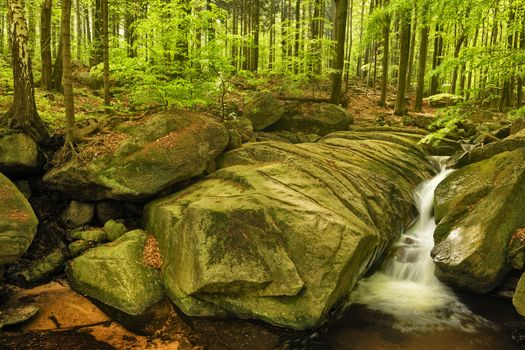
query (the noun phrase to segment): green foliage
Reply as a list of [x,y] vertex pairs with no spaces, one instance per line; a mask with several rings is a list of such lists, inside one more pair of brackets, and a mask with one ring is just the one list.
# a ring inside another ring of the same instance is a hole
[[507,114],[508,119],[512,121],[522,118],[525,118],[525,106],[520,107],[522,108],[515,109],[511,111]]
[[446,137],[451,134],[458,130],[459,125],[464,121],[465,117],[463,111],[463,106],[453,106],[451,107],[445,108],[438,111],[436,120],[430,125],[430,129],[437,129],[420,140],[420,143],[426,144],[437,145]]

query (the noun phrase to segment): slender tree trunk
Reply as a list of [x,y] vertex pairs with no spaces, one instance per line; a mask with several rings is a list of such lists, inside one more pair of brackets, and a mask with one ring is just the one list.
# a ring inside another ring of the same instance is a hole
[[[388,80],[389,72],[389,55],[390,29],[391,19],[390,14],[386,14],[385,19],[383,30],[383,46],[382,69],[381,94],[381,97],[379,103],[380,106],[386,107],[387,103]],[[388,1],[385,1],[385,6],[388,6]]]
[[41,34],[40,38],[41,54],[42,67],[41,70],[41,86],[48,90],[52,89],[51,88],[52,78],[52,66],[51,43],[51,27],[52,5],[52,0],[43,0],[41,7],[41,19],[40,24]]
[[92,66],[99,64],[103,60],[102,35],[102,17],[101,4],[101,0],[95,0],[95,8],[93,22],[93,33],[92,48],[90,64]]
[[9,27],[12,56],[13,80],[14,93],[13,96],[13,103],[9,110],[2,117],[7,123],[9,127],[19,128],[39,143],[46,143],[49,138],[48,131],[38,115],[34,94],[33,77],[31,62],[28,45],[29,33],[26,21],[25,21],[23,4],[21,0],[8,0],[7,4],[8,8]]
[[80,0],[76,0],[76,21],[77,19],[76,27],[76,31],[77,39],[76,37],[77,45],[77,61],[81,61],[82,38],[82,20],[81,22],[82,15],[81,11]]
[[110,92],[109,59],[109,37],[108,33],[109,25],[108,21],[109,19],[109,15],[108,0],[101,0],[102,19],[103,33],[102,41],[103,47],[103,58],[104,94],[104,105],[109,107],[110,103]]
[[411,84],[412,80],[413,70],[415,54],[415,47],[416,37],[418,12],[417,5],[417,1],[415,1],[414,4],[413,19],[410,29],[411,33],[409,56],[407,74],[406,93],[408,94],[411,88]]
[[338,103],[341,96],[342,73],[344,66],[344,60],[345,50],[344,50],[346,30],[346,24],[348,4],[348,0],[336,0],[336,24],[335,22],[337,44],[336,51],[336,59],[334,67],[334,72],[332,75],[332,84],[331,103],[336,104]]
[[[518,77],[517,86],[517,107],[519,108],[523,103],[523,90],[524,78],[524,74],[522,71],[521,73]],[[519,46],[521,50],[525,50],[525,19],[523,19],[522,27],[520,37]]]
[[365,0],[362,0],[361,6],[360,23],[359,43],[358,46],[360,50],[357,61],[357,77],[360,78],[362,77],[362,68],[361,70],[362,62],[362,48],[364,25],[364,18]]
[[299,61],[300,39],[300,28],[301,30],[300,21],[300,16],[301,2],[300,0],[296,0],[295,9],[295,30],[294,51],[294,55],[295,59],[294,66],[294,70],[295,74],[299,74]]
[[260,28],[259,30],[260,24],[260,5],[259,0],[253,0],[254,12],[253,24],[254,40],[253,48],[252,53],[252,65],[251,69],[253,72],[257,72],[259,63],[259,46]]
[[403,115],[407,113],[407,108],[405,98],[409,55],[410,37],[410,11],[406,11],[400,14],[400,50],[399,71],[397,91],[396,101],[394,113],[396,115]]
[[347,30],[347,42],[346,67],[345,72],[346,70],[346,75],[345,80],[346,90],[348,90],[349,84],[350,68],[350,63],[352,55],[353,35],[353,30],[352,26],[353,22],[353,6],[354,0],[350,0],[350,2],[347,21],[348,21]]
[[[457,59],[461,50],[461,46],[462,46],[465,39],[466,39],[466,36],[463,32],[460,37],[458,39],[455,46],[454,51],[454,58]],[[450,91],[451,95],[456,93],[456,89],[458,74],[458,68],[457,66],[454,68]]]
[[71,38],[70,34],[71,28],[71,0],[62,0],[62,26],[61,30],[62,36],[62,58],[64,67],[63,72],[64,100],[66,125],[66,145],[72,147],[74,143],[75,117],[74,110],[73,90],[72,79],[71,54]]
[[[434,49],[432,69],[434,70],[441,65],[443,50],[443,39],[442,34],[443,28],[440,24],[436,24],[435,31],[434,45]],[[435,95],[438,91],[439,82],[437,74],[433,74],[432,77],[431,82],[430,95]]]
[[[422,103],[424,91],[425,81],[426,65],[427,57],[428,43],[430,28],[428,24],[422,23],[420,31],[420,42],[419,53],[418,72],[416,93],[415,104],[414,108],[415,112],[422,112]],[[427,10],[426,4],[424,4],[422,10],[423,14],[426,14]]]

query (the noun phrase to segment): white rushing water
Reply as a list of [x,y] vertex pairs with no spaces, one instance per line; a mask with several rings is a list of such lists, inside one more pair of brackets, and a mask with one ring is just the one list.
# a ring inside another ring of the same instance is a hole
[[401,330],[406,331],[452,328],[461,329],[465,331],[474,331],[477,324],[485,322],[472,314],[458,299],[450,289],[436,278],[434,274],[434,264],[430,254],[434,245],[433,234],[436,226],[433,214],[433,207],[434,191],[440,182],[446,178],[452,171],[445,169],[445,159],[438,158],[441,169],[438,175],[430,180],[423,183],[416,189],[415,198],[419,214],[419,218],[408,231],[403,234],[393,248],[392,254],[385,262],[380,270],[370,277],[360,281],[357,288],[352,294],[351,303],[365,304],[369,309],[380,311],[395,317],[394,327]]

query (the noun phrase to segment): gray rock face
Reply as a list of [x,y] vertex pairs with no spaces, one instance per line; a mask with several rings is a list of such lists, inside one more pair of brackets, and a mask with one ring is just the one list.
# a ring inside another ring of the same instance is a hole
[[110,199],[133,200],[147,198],[176,183],[201,174],[206,170],[208,164],[221,154],[228,142],[228,133],[223,125],[202,114],[186,112],[167,112],[145,117],[138,121],[120,124],[107,138],[108,146],[93,154],[89,154],[89,149],[80,149],[80,158],[90,157],[88,161],[75,159],[50,170],[44,177],[45,183],[51,188],[65,193],[75,199],[94,200]]
[[28,201],[24,196],[12,182],[0,173],[0,265],[15,262],[29,247],[37,231],[38,221]]
[[419,137],[411,134],[372,132],[341,132],[316,143],[298,145],[276,142],[253,143],[226,154],[218,161],[220,170],[206,180],[195,184],[178,193],[152,202],[145,207],[144,226],[157,237],[163,261],[163,279],[169,296],[187,315],[214,315],[231,314],[245,318],[257,318],[276,325],[302,329],[319,325],[336,302],[346,298],[356,283],[409,222],[412,216],[412,192],[414,187],[433,172],[425,155],[415,145]]
[[140,315],[150,307],[163,299],[164,295],[162,284],[159,274],[155,268],[146,264],[144,260],[144,252],[147,240],[146,232],[139,230],[135,230],[127,233],[113,242],[89,250],[71,261],[66,268],[66,273],[72,289],[82,294],[98,300],[112,307],[131,315]]
[[306,134],[314,134],[323,136],[329,133],[348,130],[349,126],[353,123],[353,116],[345,109],[336,105],[325,103],[303,103],[295,105],[289,105],[282,118],[271,126],[270,130],[283,131],[287,131],[295,133],[300,132]]
[[432,252],[436,266],[436,275],[441,279],[453,285],[481,293],[488,292],[499,284],[511,267],[510,263],[509,248],[513,233],[525,226],[525,217],[522,212],[525,207],[525,147],[508,152],[503,152],[493,157],[464,167],[453,173],[438,186],[435,193],[435,210],[437,226],[434,236],[436,244]]
[[0,134],[0,172],[9,175],[14,175],[25,174],[37,171],[41,168],[42,164],[37,144],[35,142],[32,138],[22,133],[15,133],[2,136]]

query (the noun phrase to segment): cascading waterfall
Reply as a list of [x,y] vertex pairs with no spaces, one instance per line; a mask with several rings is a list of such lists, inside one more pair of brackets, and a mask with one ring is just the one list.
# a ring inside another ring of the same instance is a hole
[[404,331],[423,330],[452,327],[461,329],[465,331],[474,331],[477,325],[481,323],[487,325],[485,321],[474,315],[462,304],[451,290],[434,276],[434,264],[430,254],[434,245],[433,234],[436,226],[433,214],[433,206],[434,192],[439,183],[453,171],[445,169],[445,157],[439,157],[440,171],[438,175],[420,185],[416,191],[415,198],[419,213],[419,217],[410,229],[402,235],[393,248],[393,253],[385,262],[381,270],[370,277],[361,281],[356,289],[352,294],[351,303],[364,304],[370,309],[379,311],[394,316],[395,320],[394,327]]

